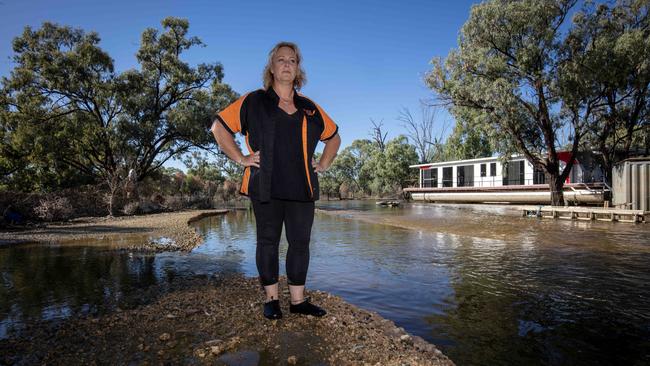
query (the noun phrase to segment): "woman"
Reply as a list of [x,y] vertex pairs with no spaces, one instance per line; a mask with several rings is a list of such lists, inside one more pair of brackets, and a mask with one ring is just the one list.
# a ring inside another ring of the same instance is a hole
[[[265,318],[278,319],[282,317],[279,300],[278,279],[278,248],[283,224],[289,244],[286,261],[286,268],[291,300],[289,308],[291,313],[323,316],[327,312],[304,297],[304,288],[309,262],[309,244],[314,215],[314,203],[319,197],[317,173],[325,171],[331,164],[340,146],[340,139],[337,126],[319,106],[297,92],[306,82],[305,73],[301,66],[301,54],[296,44],[282,41],[270,51],[268,61],[263,74],[264,88],[245,95],[219,113],[211,129],[220,147],[227,156],[245,167],[240,193],[248,196],[251,200],[256,221],[257,237],[256,262],[261,282],[267,295],[263,311]],[[244,134],[249,154],[245,156],[236,145],[233,135],[238,132]],[[325,145],[320,161],[316,162],[312,157],[318,141],[323,141]]]

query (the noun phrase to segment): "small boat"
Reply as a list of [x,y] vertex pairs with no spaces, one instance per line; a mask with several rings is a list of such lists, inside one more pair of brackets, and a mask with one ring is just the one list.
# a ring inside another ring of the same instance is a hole
[[394,207],[399,206],[400,202],[398,201],[377,201],[376,204],[382,206]]

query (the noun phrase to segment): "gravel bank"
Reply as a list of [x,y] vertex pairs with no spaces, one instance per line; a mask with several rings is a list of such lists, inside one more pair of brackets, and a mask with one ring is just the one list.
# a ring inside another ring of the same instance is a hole
[[[175,280],[165,292],[146,291],[152,298],[148,304],[134,309],[117,311],[99,317],[71,319],[57,324],[45,322],[30,325],[20,337],[0,340],[0,364],[190,364],[235,365],[454,365],[435,346],[417,337],[410,336],[391,321],[347,303],[340,298],[320,291],[307,291],[313,301],[329,311],[323,319],[290,314],[288,310],[288,290],[283,297],[284,319],[273,321],[266,320],[261,313],[263,294],[257,279],[234,275],[224,277]],[[281,278],[281,288],[287,289],[286,278]]]
[[[279,284],[284,291],[282,308],[285,316],[282,320],[270,321],[262,317],[263,293],[257,278],[245,278],[242,274],[207,278],[180,278],[164,285],[153,286],[141,292],[139,306],[132,309],[119,309],[95,316],[52,321],[34,320],[10,338],[0,340],[0,365],[62,364],[168,364],[257,365],[454,365],[435,346],[418,337],[411,336],[391,321],[347,303],[340,298],[321,291],[307,291],[313,302],[325,308],[329,313],[321,319],[290,314],[288,310],[288,288],[284,277]],[[112,244],[116,249],[175,250],[190,250],[200,244],[202,239],[188,223],[203,217],[224,214],[226,210],[199,210],[142,216],[111,218],[88,218],[33,229],[0,233],[0,243],[58,243],[62,245],[86,244],[90,241],[99,245]]]
[[187,225],[191,222],[207,216],[225,214],[228,210],[192,210],[186,211],[137,216],[80,218],[69,222],[61,223],[54,223],[41,227],[0,232],[0,245],[6,244],[29,243],[56,243],[64,245],[72,245],[79,244],[83,241],[85,246],[90,239],[98,245],[110,246],[119,249],[130,249],[163,251],[178,250],[189,251],[201,243],[202,239],[193,228]]

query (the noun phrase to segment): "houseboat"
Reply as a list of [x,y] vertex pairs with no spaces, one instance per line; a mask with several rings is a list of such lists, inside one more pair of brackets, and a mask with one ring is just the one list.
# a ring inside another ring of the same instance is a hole
[[[534,168],[533,164],[523,156],[512,156],[504,165],[499,157],[492,157],[412,165],[410,167],[419,170],[418,187],[405,188],[413,200],[433,202],[468,202],[478,203],[489,202],[531,204],[551,204],[551,196],[548,183],[543,172]],[[599,166],[589,154],[579,154],[574,160],[574,164],[564,186],[564,198],[567,203],[600,205],[608,198],[609,188],[603,181],[603,174]],[[558,154],[561,161],[561,170],[570,157],[570,152],[562,152]]]

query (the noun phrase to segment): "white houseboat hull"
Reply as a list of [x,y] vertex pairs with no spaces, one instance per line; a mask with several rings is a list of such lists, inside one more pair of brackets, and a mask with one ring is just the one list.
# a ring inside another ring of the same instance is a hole
[[[533,204],[551,204],[551,195],[549,191],[523,191],[521,192],[419,192],[411,192],[411,198],[416,201],[439,202],[455,202],[476,203],[491,202],[510,203]],[[602,191],[598,192],[587,190],[573,190],[564,192],[564,201],[572,203],[593,204],[602,204],[604,201],[604,196]]]

